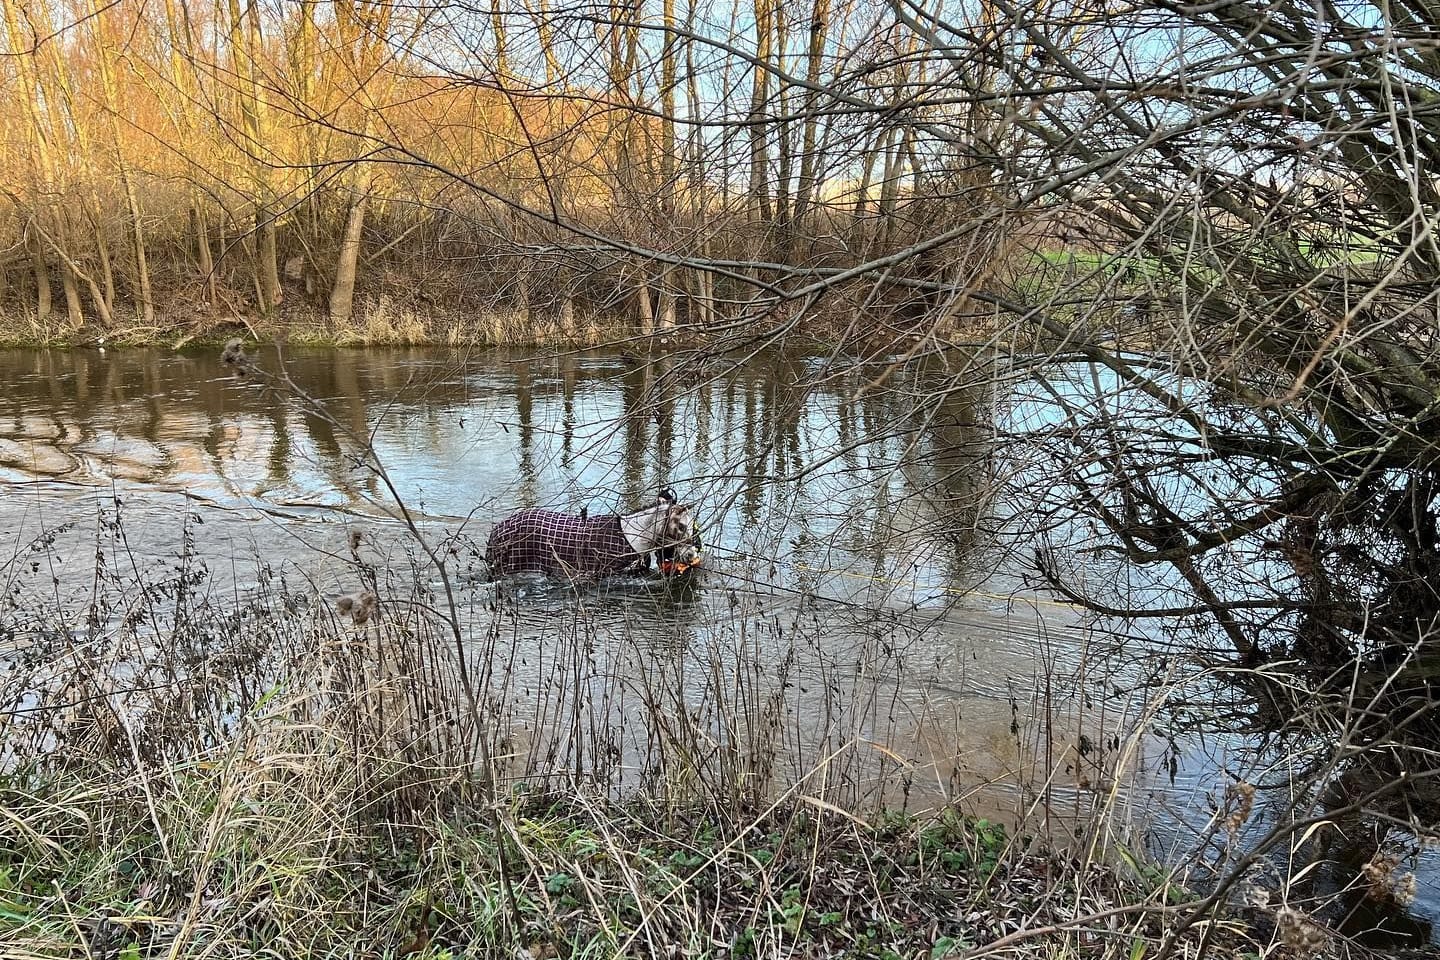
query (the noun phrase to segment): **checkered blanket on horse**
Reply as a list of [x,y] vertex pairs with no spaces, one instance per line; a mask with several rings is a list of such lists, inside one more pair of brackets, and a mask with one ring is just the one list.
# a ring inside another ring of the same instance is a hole
[[519,511],[496,525],[488,540],[487,555],[492,575],[500,576],[522,571],[536,571],[553,574],[602,576],[640,567],[645,559],[634,550],[624,534],[619,515],[611,515],[589,518],[533,508]]

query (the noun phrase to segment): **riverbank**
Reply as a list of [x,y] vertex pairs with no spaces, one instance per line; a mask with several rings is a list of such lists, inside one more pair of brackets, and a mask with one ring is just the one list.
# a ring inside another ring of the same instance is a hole
[[[336,324],[322,310],[309,306],[284,307],[269,317],[206,308],[161,310],[151,325],[130,317],[105,327],[89,321],[75,328],[59,313],[40,320],[31,313],[0,310],[0,348],[141,347],[176,349],[193,346],[219,346],[233,338],[316,347],[389,347],[393,346],[478,347],[594,347],[655,339],[669,345],[694,345],[729,342],[748,349],[765,339],[828,350],[840,346],[866,352],[920,346],[937,331],[922,317],[898,313],[885,323],[872,316],[860,323],[854,304],[842,303],[812,310],[804,318],[796,318],[793,303],[768,310],[751,322],[733,318],[704,325],[681,321],[668,328],[630,316],[621,305],[609,310],[577,310],[563,319],[550,311],[527,312],[508,305],[463,312],[432,305],[423,310],[403,306],[383,295],[358,302],[353,319]],[[994,332],[991,317],[961,325],[949,320],[943,332],[951,340],[987,341]]]
[[0,314],[0,348],[33,347],[143,346],[176,349],[188,346],[218,345],[238,336],[264,342],[279,341],[301,346],[447,346],[451,347],[568,345],[588,346],[635,337],[635,330],[613,318],[594,316],[574,321],[565,327],[509,308],[472,315],[449,314],[434,309],[422,313],[397,307],[385,297],[360,304],[352,321],[336,324],[319,311],[308,308],[285,309],[268,318],[207,312],[160,314],[154,324],[120,320],[107,328],[89,322],[77,329],[57,314],[40,321],[32,315]]
[[[207,757],[118,778],[92,766],[51,778],[7,777],[0,785],[7,815],[0,830],[0,936],[9,956],[169,956],[570,957],[574,956],[939,958],[983,955],[1152,957],[1190,894],[1177,887],[1029,847],[993,824],[946,812],[928,819],[896,814],[865,821],[791,795],[758,809],[679,806],[645,798],[617,804],[570,791],[546,795],[518,788],[491,806],[468,785],[448,776],[423,806],[408,802],[401,786],[422,771],[396,772],[362,792],[327,780],[334,757],[257,753],[236,743]],[[1246,922],[1216,923],[1211,942],[1230,957],[1264,946]],[[1182,955],[1192,955],[1201,933],[1181,937]]]

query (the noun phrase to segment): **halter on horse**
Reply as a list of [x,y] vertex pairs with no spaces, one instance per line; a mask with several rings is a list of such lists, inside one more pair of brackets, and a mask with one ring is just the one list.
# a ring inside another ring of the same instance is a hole
[[653,506],[629,514],[589,517],[583,514],[578,516],[534,508],[522,510],[501,521],[491,532],[486,554],[492,577],[527,571],[574,577],[600,576],[648,568],[651,554],[656,555],[663,573],[681,572],[699,563],[699,538],[690,508],[677,502],[673,492],[664,489]]

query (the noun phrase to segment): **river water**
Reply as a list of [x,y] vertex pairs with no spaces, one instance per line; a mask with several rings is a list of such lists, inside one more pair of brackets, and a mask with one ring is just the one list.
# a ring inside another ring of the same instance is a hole
[[[0,355],[0,562],[10,582],[25,575],[57,604],[82,601],[93,585],[97,537],[122,526],[128,562],[162,566],[188,550],[205,564],[208,596],[242,598],[265,571],[328,601],[354,589],[343,554],[354,528],[390,563],[408,556],[393,494],[398,494],[426,538],[482,544],[490,524],[522,505],[610,513],[646,503],[664,486],[697,508],[707,549],[704,584],[681,604],[641,583],[618,591],[521,584],[507,662],[517,689],[544,685],[531,666],[580,608],[602,647],[628,645],[632,654],[600,656],[582,683],[601,691],[656,663],[751,662],[755,675],[795,661],[783,685],[799,776],[836,744],[836,709],[851,740],[872,745],[876,802],[925,806],[947,801],[1061,835],[1103,806],[1116,837],[1166,859],[1201,844],[1226,785],[1264,761],[1251,736],[1184,726],[1165,715],[1153,690],[1181,681],[1186,668],[1160,638],[1092,622],[1033,585],[1027,575],[1041,531],[1010,451],[997,448],[993,427],[1016,407],[1005,388],[928,369],[832,362],[824,356],[770,355],[704,365],[613,350],[566,355],[421,350],[261,352],[263,367],[288,374],[297,390],[280,391],[229,375],[213,352],[13,350]],[[494,599],[475,556],[456,551],[457,570],[476,608]],[[1417,914],[1436,916],[1440,894],[1423,882]],[[386,469],[384,479],[363,464],[359,437],[370,443]],[[867,703],[836,708],[850,690]],[[864,781],[864,758],[846,773]]]

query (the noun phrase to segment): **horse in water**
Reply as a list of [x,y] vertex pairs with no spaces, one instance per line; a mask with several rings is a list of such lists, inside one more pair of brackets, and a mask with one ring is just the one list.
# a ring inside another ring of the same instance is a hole
[[691,507],[679,503],[671,490],[662,490],[654,505],[632,513],[595,516],[569,514],[534,508],[522,510],[497,523],[490,534],[486,554],[492,578],[527,571],[577,578],[598,577],[647,569],[653,556],[663,574],[681,573],[700,563],[699,537]]

